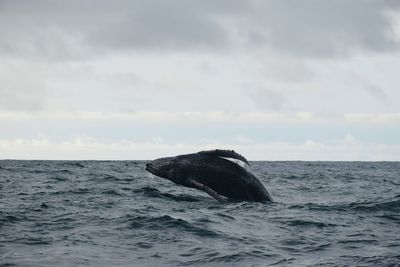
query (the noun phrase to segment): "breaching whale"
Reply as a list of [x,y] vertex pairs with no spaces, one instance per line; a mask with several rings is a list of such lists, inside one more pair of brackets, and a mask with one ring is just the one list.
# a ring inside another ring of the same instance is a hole
[[222,203],[231,200],[265,202],[272,201],[272,198],[261,182],[252,174],[244,168],[237,164],[224,158],[230,158],[239,160],[249,165],[249,162],[241,155],[232,150],[223,150],[217,149],[215,150],[201,151],[197,153],[187,154],[156,159],[146,164],[146,170],[155,175],[169,180],[175,183],[183,186],[197,189],[205,192]]

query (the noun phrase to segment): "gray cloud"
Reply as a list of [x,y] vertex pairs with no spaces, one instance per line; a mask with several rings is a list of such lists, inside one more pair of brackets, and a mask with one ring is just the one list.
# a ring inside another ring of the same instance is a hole
[[288,105],[287,100],[284,95],[276,90],[273,90],[268,88],[255,86],[256,87],[249,89],[251,90],[247,90],[248,94],[253,101],[257,104],[259,108],[265,111],[281,111],[288,108],[287,103]]
[[0,110],[11,110],[16,111],[25,110],[34,111],[41,110],[44,106],[44,100],[46,93],[46,82],[42,79],[41,70],[28,70],[24,67],[8,64],[4,65],[0,65]]
[[215,3],[211,1],[202,1],[202,5],[189,1],[96,1],[92,0],[80,1],[43,1],[1,1],[0,16],[0,29],[2,33],[0,40],[0,49],[3,54],[19,54],[57,58],[67,58],[80,57],[91,52],[105,52],[124,49],[142,50],[207,49],[213,49],[227,46],[227,34],[217,19],[226,12],[234,14],[238,6],[229,0]]
[[257,9],[256,18],[249,21],[249,36],[256,34],[257,38],[250,38],[255,42],[272,47],[277,50],[299,56],[326,57],[346,55],[356,50],[387,51],[397,49],[399,44],[394,41],[391,21],[385,12],[397,6],[386,1],[355,1],[335,0],[325,1],[313,0],[301,1],[279,0],[259,1],[261,8]]
[[315,57],[325,57],[342,56],[358,50],[377,51],[390,51],[399,48],[393,37],[391,21],[385,12],[400,6],[393,1],[341,0],[324,1],[312,0],[297,1],[281,0],[263,1],[259,0],[247,1],[186,1],[182,0],[164,1],[159,0],[135,1],[107,1],[103,0],[61,1],[42,0],[34,1],[10,1],[2,0],[0,4],[0,51],[3,56],[31,56],[39,58],[62,59],[74,59],[122,50],[156,51],[219,50],[240,47],[243,42],[252,47],[271,49],[296,56]]
[[384,89],[370,81],[368,78],[361,75],[355,72],[348,71],[347,76],[348,84],[353,84],[357,86],[363,91],[368,94],[376,101],[380,104],[386,106],[390,105],[390,100]]

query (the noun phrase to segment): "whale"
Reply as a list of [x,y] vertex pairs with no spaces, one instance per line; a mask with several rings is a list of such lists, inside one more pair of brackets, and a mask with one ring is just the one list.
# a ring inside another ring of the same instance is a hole
[[239,160],[250,166],[246,158],[232,150],[215,149],[211,150],[201,151],[196,153],[186,154],[156,159],[146,164],[145,170],[156,176],[169,180],[176,184],[186,187],[201,190],[222,203],[230,201],[273,202],[272,197],[264,186],[250,171],[229,159]]

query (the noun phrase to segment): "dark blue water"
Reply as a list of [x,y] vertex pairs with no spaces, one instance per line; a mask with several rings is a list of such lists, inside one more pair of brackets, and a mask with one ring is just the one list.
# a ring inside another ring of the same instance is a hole
[[152,176],[144,171],[145,161],[7,161],[0,161],[0,266],[240,266],[400,266],[400,162],[253,162],[250,169],[265,185],[275,200],[274,204],[250,203],[246,202],[221,204],[202,192],[175,185],[168,181]]

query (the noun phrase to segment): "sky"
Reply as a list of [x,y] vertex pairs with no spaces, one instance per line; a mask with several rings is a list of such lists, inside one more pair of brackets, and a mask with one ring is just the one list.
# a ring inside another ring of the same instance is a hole
[[129,0],[124,1],[86,0],[57,1],[49,0],[0,0],[0,159],[64,159],[68,160],[97,159],[121,160],[150,159],[210,149],[233,149],[251,160],[293,160],[400,161],[400,2],[395,0],[298,0],[198,0]]

